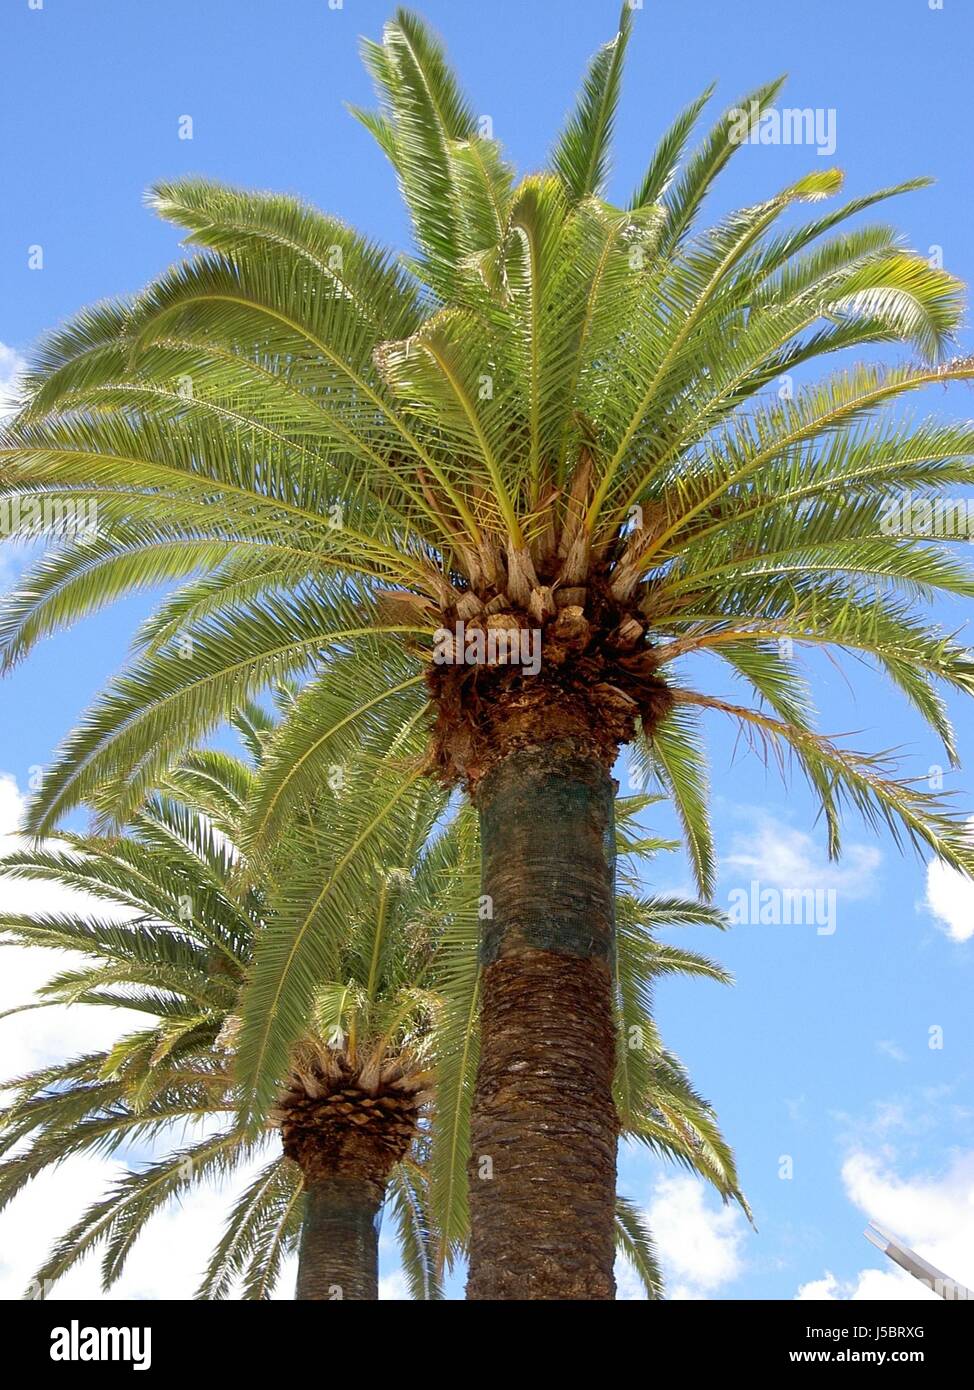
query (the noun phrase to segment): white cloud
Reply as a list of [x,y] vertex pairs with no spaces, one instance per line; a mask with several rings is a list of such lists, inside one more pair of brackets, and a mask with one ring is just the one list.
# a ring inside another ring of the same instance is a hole
[[616,1301],[646,1301],[648,1297],[643,1283],[630,1263],[622,1256],[618,1256],[615,1261],[614,1272],[616,1283]]
[[889,1270],[864,1269],[852,1280],[842,1281],[828,1270],[824,1278],[801,1285],[796,1296],[796,1301],[920,1301],[939,1297],[931,1290],[927,1290],[909,1275],[890,1264]]
[[[842,1179],[848,1199],[870,1219],[896,1235],[922,1257],[952,1279],[974,1288],[974,1151],[957,1155],[946,1172],[938,1176],[920,1174],[903,1178],[895,1171],[888,1156],[856,1150],[842,1164]],[[851,1280],[841,1281],[827,1270],[823,1278],[801,1285],[796,1297],[804,1300],[827,1299],[867,1300],[874,1299],[909,1301],[937,1298],[937,1294],[890,1262],[881,1268],[864,1268]]]
[[[935,859],[927,865],[925,906],[937,920],[941,928],[950,939],[963,943],[974,936],[974,882],[939,859]],[[968,823],[974,828],[974,817]]]
[[[191,1300],[235,1198],[257,1170],[254,1164],[231,1182],[195,1190],[156,1214],[135,1243],[120,1279],[107,1295],[100,1290],[100,1250],[95,1251],[54,1285],[47,1296],[52,1300],[83,1299]],[[78,1155],[57,1169],[44,1172],[6,1209],[0,1219],[0,1299],[15,1299],[23,1295],[47,1252],[89,1205],[103,1197],[110,1184],[128,1171],[122,1162]],[[296,1262],[292,1257],[284,1265],[274,1298],[292,1298]]]
[[814,1301],[837,1300],[849,1296],[841,1292],[842,1288],[840,1283],[830,1271],[827,1271],[822,1279],[811,1281],[800,1286],[796,1297],[796,1301]]
[[379,1278],[378,1296],[380,1300],[400,1301],[407,1300],[411,1297],[405,1275],[400,1267]]
[[[73,1157],[55,1169],[40,1174],[0,1215],[0,1298],[19,1298],[54,1241],[128,1168],[119,1161],[86,1155]],[[213,1189],[191,1193],[181,1203],[159,1213],[136,1246],[113,1298],[191,1298],[208,1256],[217,1241],[234,1192],[228,1186],[216,1197]],[[4,1080],[52,1061],[110,1046],[120,1035],[147,1021],[142,1013],[79,1006],[46,1009],[14,1015],[0,1021]],[[5,945],[0,948],[0,1010],[23,1005],[48,978],[82,959],[74,953]],[[4,910],[18,912],[78,912],[96,906],[84,893],[53,884],[0,878]],[[0,854],[22,844],[16,833],[26,802],[13,777],[0,773]],[[102,1298],[97,1252],[57,1284],[50,1295],[55,1298]],[[97,901],[99,916],[123,919],[130,910]],[[246,1178],[245,1174],[232,1185],[239,1190]],[[178,1142],[193,1138],[181,1133]]]
[[[100,1198],[109,1182],[125,1171],[121,1164],[94,1157],[77,1156],[58,1169],[41,1174],[5,1209],[0,1221],[0,1298],[11,1299],[22,1297],[48,1250],[89,1205]],[[96,1264],[88,1259],[85,1266],[71,1273],[51,1293],[52,1297],[100,1297]]]
[[726,862],[744,876],[755,877],[765,886],[787,889],[834,889],[848,899],[859,899],[869,896],[874,889],[876,872],[881,862],[881,853],[874,845],[854,844],[845,847],[842,859],[837,863],[828,860],[824,845],[811,835],[771,819],[758,813],[754,830],[746,835],[736,835]]
[[645,1217],[653,1237],[666,1282],[666,1296],[674,1300],[712,1297],[718,1289],[736,1279],[743,1269],[743,1245],[747,1231],[745,1220],[737,1207],[719,1204],[702,1182],[690,1176],[662,1176],[657,1182]]
[[[55,1007],[26,1012],[0,1021],[4,1079],[57,1059],[110,1045],[121,1035],[144,1020],[144,1015],[129,1010]],[[0,951],[0,1012],[29,1002],[36,990],[56,973],[78,964],[81,958],[73,953],[17,946],[1,946]],[[81,892],[50,883],[1,878],[4,911],[72,913],[95,909],[100,917],[121,920],[132,914],[126,908],[95,900]],[[0,853],[8,853],[23,844],[15,832],[20,824],[26,800],[12,775],[0,773]]]
[[907,1055],[903,1049],[893,1040],[884,1039],[877,1041],[876,1045],[877,1051],[894,1061],[902,1063],[908,1060]]
[[0,341],[0,422],[13,413],[18,406],[18,381],[26,366],[26,360],[15,350]]

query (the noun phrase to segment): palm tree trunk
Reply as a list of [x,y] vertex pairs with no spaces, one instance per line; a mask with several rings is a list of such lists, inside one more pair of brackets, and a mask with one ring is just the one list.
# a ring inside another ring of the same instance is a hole
[[318,1176],[307,1184],[305,1215],[301,1235],[296,1292],[296,1300],[334,1300],[375,1301],[378,1296],[378,1241],[380,1214],[384,1196],[384,1185],[360,1176]]
[[611,968],[614,927],[614,786],[600,761],[551,745],[512,752],[486,775],[477,791],[483,847],[483,890],[493,917],[485,921],[480,945],[484,962],[481,1053],[472,1112],[470,1178],[471,1251],[467,1298],[479,1300],[614,1299],[614,1217],[617,1120],[612,1097],[615,1049]]

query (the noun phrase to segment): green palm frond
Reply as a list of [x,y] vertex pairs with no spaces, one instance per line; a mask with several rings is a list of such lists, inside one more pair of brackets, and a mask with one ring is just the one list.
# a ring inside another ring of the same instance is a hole
[[620,93],[623,63],[632,28],[632,9],[627,3],[622,6],[617,35],[595,54],[586,75],[578,107],[569,120],[552,155],[551,162],[562,181],[569,196],[576,202],[602,192],[608,173],[608,161],[615,115]]
[[242,1280],[249,1298],[268,1299],[278,1277],[282,1257],[294,1244],[303,1212],[302,1181],[298,1166],[278,1155],[265,1165],[241,1194],[234,1205],[196,1293],[198,1299],[212,1301],[227,1298]]
[[615,1232],[617,1248],[637,1274],[649,1300],[662,1298],[663,1282],[651,1234],[635,1204],[627,1199],[616,1196]]

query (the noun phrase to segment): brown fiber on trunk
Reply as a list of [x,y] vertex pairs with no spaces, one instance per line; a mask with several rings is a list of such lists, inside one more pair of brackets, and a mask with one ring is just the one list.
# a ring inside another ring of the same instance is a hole
[[307,1184],[305,1212],[301,1236],[295,1298],[302,1301],[373,1301],[378,1299],[378,1242],[380,1214],[384,1196],[384,1184],[364,1177],[335,1175],[315,1179]]
[[614,922],[613,784],[602,760],[581,754],[570,742],[514,751],[490,769],[477,788],[483,847],[483,890],[492,902],[493,917],[485,922],[481,946],[484,960],[481,1053],[472,1115],[470,1175],[471,1252],[467,1297],[475,1300],[614,1299],[614,1220],[617,1120],[612,1098],[615,1049],[611,980]]
[[[672,706],[672,695],[658,673],[659,653],[647,640],[647,621],[637,608],[616,601],[605,585],[591,579],[588,590],[557,590],[550,613],[541,601],[525,610],[498,596],[489,600],[479,617],[462,619],[457,609],[443,610],[441,634],[450,636],[441,662],[435,657],[427,672],[427,683],[437,711],[430,763],[447,784],[462,783],[475,797],[480,780],[512,751],[559,743],[611,766],[619,747],[632,739],[638,722],[653,728]],[[538,644],[540,667],[534,672],[513,659],[482,663],[473,659],[477,634],[496,627]],[[577,595],[578,603],[564,601]]]

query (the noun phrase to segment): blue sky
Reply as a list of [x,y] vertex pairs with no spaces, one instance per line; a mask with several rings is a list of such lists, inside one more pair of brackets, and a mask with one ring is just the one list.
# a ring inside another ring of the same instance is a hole
[[[845,861],[829,867],[810,799],[800,781],[786,788],[736,741],[732,727],[712,723],[714,815],[723,862],[718,902],[747,883],[836,890],[836,931],[824,935],[811,926],[739,926],[720,937],[691,931],[680,939],[716,954],[738,979],[733,990],[701,983],[665,985],[657,999],[663,1036],[686,1061],[734,1143],[759,1235],[693,1184],[640,1157],[623,1156],[622,1183],[652,1214],[673,1290],[689,1296],[769,1298],[911,1293],[861,1239],[867,1214],[895,1228],[950,1272],[974,1284],[973,899],[969,889],[851,821]],[[154,180],[190,171],[299,194],[387,242],[404,246],[408,232],[389,168],[341,103],[369,104],[371,94],[357,55],[357,35],[377,36],[390,7],[375,0],[328,1],[124,0],[6,0],[0,22],[4,183],[0,252],[0,377],[38,335],[85,303],[139,287],[178,255],[176,235],[144,211],[141,193]],[[880,210],[924,256],[941,247],[947,268],[974,281],[974,243],[969,228],[972,155],[969,79],[974,10],[960,0],[818,0],[814,7],[800,0],[644,0],[631,47],[611,193],[623,198],[637,180],[657,134],[679,108],[716,78],[720,109],[774,74],[791,74],[782,104],[835,111],[836,153],[824,158],[812,147],[758,146],[740,150],[712,199],[712,214],[765,197],[810,168],[839,164],[851,196],[922,173],[938,182]],[[419,8],[443,34],[475,105],[522,169],[539,166],[569,104],[589,54],[615,27],[615,0],[495,0],[471,5],[431,0]],[[108,675],[119,666],[145,601],[130,601],[43,648],[0,687],[0,768],[23,789]],[[944,759],[917,721],[866,670],[813,665],[823,731],[852,733],[864,749],[903,748],[911,772],[922,775]],[[974,812],[971,712],[955,704],[965,771],[946,775],[962,806]],[[972,413],[967,389],[931,392],[923,407],[960,418]],[[656,866],[660,889],[689,888],[685,865],[674,855]],[[970,614],[962,605],[943,603],[937,615],[949,630],[966,630]],[[19,557],[0,551],[0,583],[15,577]],[[29,247],[43,247],[43,269],[28,269]],[[192,140],[178,138],[184,116],[192,117]]]

